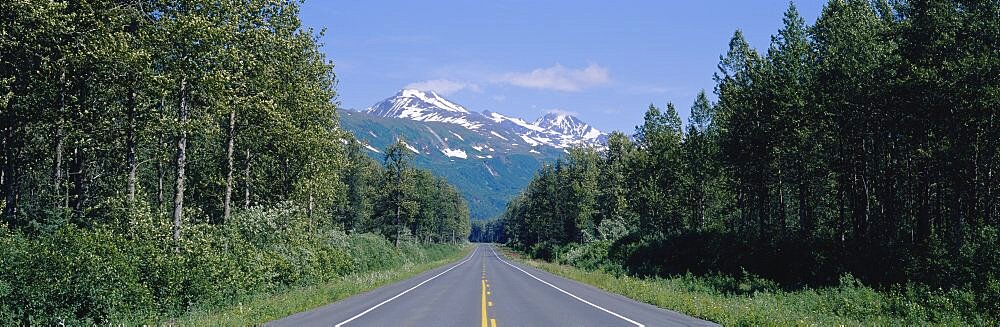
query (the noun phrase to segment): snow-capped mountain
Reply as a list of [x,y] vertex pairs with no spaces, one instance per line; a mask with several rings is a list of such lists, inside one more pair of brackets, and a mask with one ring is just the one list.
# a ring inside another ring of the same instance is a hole
[[409,119],[419,121],[432,121],[443,122],[461,125],[467,128],[474,129],[482,125],[468,119],[472,113],[460,105],[454,103],[440,96],[434,92],[425,92],[417,90],[405,89],[399,91],[396,95],[380,102],[364,111],[369,114],[381,117]]
[[447,179],[459,189],[470,205],[473,218],[489,218],[501,213],[509,199],[525,187],[540,166],[562,156],[573,146],[586,146],[603,147],[606,135],[576,118],[567,114],[551,113],[533,121],[489,111],[476,112],[434,93],[407,89],[403,90],[365,110],[357,111],[342,111],[340,117],[341,126],[352,132],[371,156],[381,160],[384,149],[400,136],[405,140],[407,148],[414,153],[414,164]]
[[536,126],[565,135],[573,136],[582,139],[595,139],[601,136],[601,132],[595,128],[592,127],[575,117],[564,113],[548,113],[534,122]]
[[522,142],[530,146],[545,146],[561,149],[573,146],[602,146],[604,134],[575,117],[564,113],[549,113],[532,122],[490,111],[473,112],[460,105],[446,99],[434,92],[427,92],[405,88],[392,97],[386,99],[363,111],[368,114],[386,118],[397,118],[425,122],[440,122],[458,125],[466,129],[479,132],[483,134],[513,142]]

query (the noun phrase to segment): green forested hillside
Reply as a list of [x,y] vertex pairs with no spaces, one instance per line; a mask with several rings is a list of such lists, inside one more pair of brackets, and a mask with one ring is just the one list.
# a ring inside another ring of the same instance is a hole
[[[457,252],[456,246],[429,244],[461,242],[469,232],[468,206],[451,184],[413,167],[411,155],[393,155],[372,159],[338,123],[333,66],[319,50],[318,33],[300,26],[298,1],[108,1],[104,0],[64,1],[13,0],[0,2],[0,265],[0,325],[102,324],[112,322],[159,322],[196,308],[236,305],[244,298],[297,286],[328,282],[348,273],[394,269],[408,262],[440,259],[424,253]],[[400,154],[399,145],[382,150]]]
[[[674,279],[687,292],[701,292],[710,298],[727,296],[766,299],[785,290],[806,290],[798,295],[768,302],[780,306],[817,308],[847,321],[885,315],[904,324],[945,323],[995,324],[1000,310],[1000,186],[996,172],[1000,167],[1000,4],[994,1],[890,1],[831,0],[814,24],[807,25],[792,6],[784,15],[784,24],[763,54],[750,47],[739,30],[735,33],[715,75],[717,103],[702,93],[691,108],[691,119],[683,125],[673,105],[650,107],[633,137],[613,133],[606,152],[576,150],[566,159],[543,167],[527,188],[510,205],[500,221],[484,226],[483,235],[498,235],[510,245],[538,257],[640,276],[709,276]],[[799,300],[858,290],[856,279],[881,291],[834,306],[808,304]],[[871,307],[853,314],[849,304],[870,299]],[[832,285],[842,287],[816,295],[807,289]],[[743,317],[724,321],[753,321],[753,310]],[[649,291],[634,292],[644,298]]]

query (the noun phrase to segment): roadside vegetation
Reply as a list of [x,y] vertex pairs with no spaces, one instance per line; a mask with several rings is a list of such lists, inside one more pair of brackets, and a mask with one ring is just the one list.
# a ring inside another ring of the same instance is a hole
[[397,246],[381,235],[366,233],[347,234],[335,228],[314,226],[303,212],[290,207],[281,206],[267,210],[256,208],[239,212],[226,225],[202,225],[189,229],[179,252],[173,250],[175,243],[163,234],[166,223],[144,222],[124,233],[104,227],[84,228],[67,225],[48,233],[32,235],[4,230],[0,238],[0,267],[0,324],[6,325],[65,323],[74,325],[106,322],[167,323],[180,316],[193,321],[240,321],[251,324],[312,308],[422,271],[455,259],[463,253],[464,243],[424,243],[408,240]]
[[236,305],[229,304],[219,307],[208,307],[192,310],[188,313],[167,322],[188,326],[238,326],[259,325],[266,322],[315,308],[396,282],[408,279],[420,273],[455,261],[468,254],[472,247],[453,245],[408,245],[399,250],[387,248],[389,255],[396,257],[392,266],[344,275],[327,282],[301,287],[292,287],[285,291],[251,297],[238,301]]
[[[722,322],[772,324],[763,317],[820,325],[841,321],[851,324],[886,323],[993,324],[1000,313],[1000,148],[1000,93],[1000,60],[996,55],[1000,31],[1000,4],[995,2],[830,0],[813,24],[809,26],[791,4],[765,53],[751,47],[739,30],[734,34],[717,67],[714,104],[703,91],[693,103],[689,122],[683,125],[673,104],[650,106],[633,136],[612,132],[604,149],[573,149],[565,158],[545,167],[497,220],[475,227],[480,239],[502,241],[534,258],[566,263],[596,272],[565,270],[577,277],[597,280],[604,271],[620,277],[597,283],[640,298]],[[629,290],[614,281],[642,287]],[[691,298],[691,304],[669,297]]]
[[572,245],[553,262],[528,258],[519,253],[507,254],[525,264],[614,293],[657,306],[728,326],[779,326],[942,325],[967,325],[992,326],[998,323],[997,318],[977,312],[974,293],[969,291],[935,289],[924,286],[912,285],[885,290],[878,290],[865,285],[851,275],[843,275],[835,285],[787,289],[775,282],[749,273],[696,275],[691,273],[662,277],[658,276],[638,277],[624,273],[625,269],[605,262],[596,266],[593,260],[572,261],[570,253],[587,250]]
[[404,269],[377,279],[388,280],[458,253],[470,229],[468,206],[452,185],[412,166],[412,154],[401,139],[384,149],[382,161],[370,158],[353,136],[339,128],[333,66],[321,53],[317,32],[300,26],[298,1],[123,1],[99,0],[73,1],[19,0],[0,2],[0,174],[0,325],[101,325],[135,321],[159,323],[193,311],[236,307],[247,300],[313,285],[335,284],[347,276],[369,276]]

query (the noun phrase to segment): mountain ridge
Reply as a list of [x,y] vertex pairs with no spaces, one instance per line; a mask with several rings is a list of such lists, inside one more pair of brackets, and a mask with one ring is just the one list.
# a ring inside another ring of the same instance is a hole
[[570,114],[558,112],[550,112],[531,122],[525,119],[487,110],[480,112],[470,111],[463,106],[447,99],[432,91],[421,91],[413,89],[401,89],[393,96],[385,99],[360,112],[380,117],[405,119],[428,122],[432,121],[456,124],[473,131],[497,132],[503,135],[512,133],[526,143],[533,145],[542,145],[558,148],[566,148],[574,146],[601,146],[606,134]]
[[470,205],[470,211],[475,219],[486,219],[500,214],[509,199],[526,186],[538,168],[563,156],[571,147],[578,146],[603,148],[606,134],[567,113],[548,113],[532,121],[488,110],[473,111],[434,92],[404,89],[366,109],[341,111],[341,126],[352,132],[371,156],[381,159],[385,148],[401,136],[414,154],[414,164],[447,179],[459,189]]

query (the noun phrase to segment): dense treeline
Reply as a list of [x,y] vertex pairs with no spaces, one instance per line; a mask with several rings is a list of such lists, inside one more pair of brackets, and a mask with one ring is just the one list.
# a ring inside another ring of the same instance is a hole
[[384,169],[381,169],[367,157],[360,143],[355,141],[347,158],[352,162],[346,172],[347,178],[352,181],[348,186],[348,207],[342,208],[341,224],[346,231],[359,231],[380,233],[398,245],[401,240],[409,238],[425,242],[456,242],[465,240],[470,230],[470,217],[468,205],[456,189],[443,178],[433,176],[429,171],[416,169],[411,163],[414,152],[408,149],[404,139],[399,139],[384,150]]
[[575,149],[565,159],[543,168],[525,191],[511,202],[501,220],[512,245],[541,257],[570,256],[648,276],[684,273],[752,273],[776,280],[789,287],[835,284],[845,273],[882,288],[907,287],[948,292],[958,308],[1000,315],[1000,181],[997,176],[1000,159],[1000,4],[994,1],[927,0],[898,1],[831,0],[813,25],[808,27],[792,5],[786,13],[783,24],[765,53],[758,53],[737,30],[715,74],[717,102],[713,104],[703,92],[694,103],[688,123],[683,125],[672,103],[661,109],[651,105],[632,138],[620,133],[611,134],[606,150]]
[[[58,321],[122,319],[176,314],[201,303],[228,303],[236,297],[293,285],[327,280],[342,273],[393,266],[378,259],[421,243],[465,240],[469,227],[467,206],[452,186],[426,172],[413,169],[405,156],[386,158],[385,167],[364,155],[354,137],[338,128],[334,68],[319,50],[317,33],[300,25],[298,0],[243,0],[51,1],[17,0],[0,2],[0,162],[0,322],[4,324],[48,324]],[[398,250],[366,250],[382,247],[363,233],[383,234]]]
[[469,242],[494,243],[507,243],[506,232],[504,229],[504,221],[496,218],[495,219],[485,220],[476,220],[472,221],[471,230],[469,234]]

